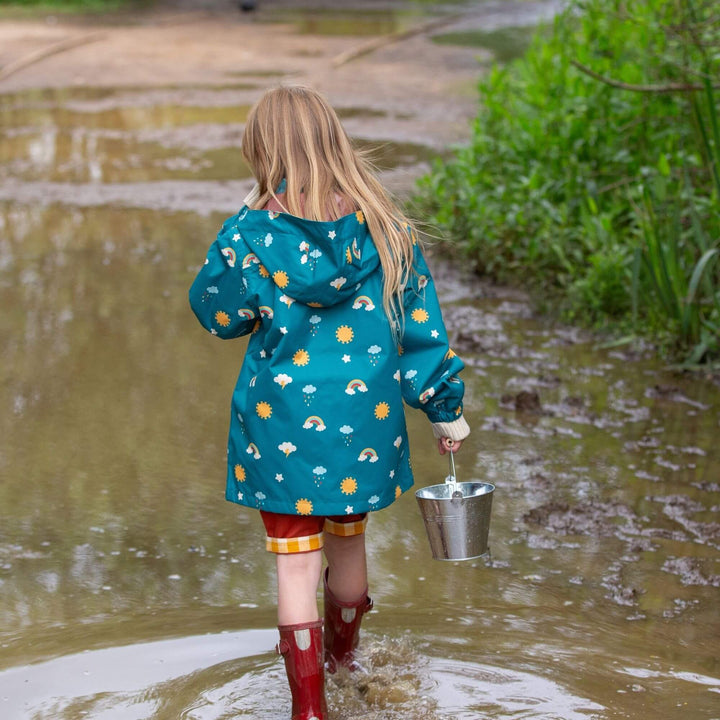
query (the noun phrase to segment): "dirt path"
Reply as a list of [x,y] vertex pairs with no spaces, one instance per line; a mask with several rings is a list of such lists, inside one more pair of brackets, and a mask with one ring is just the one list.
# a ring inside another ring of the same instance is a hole
[[[0,93],[40,87],[113,86],[219,85],[246,79],[257,87],[251,96],[282,79],[293,79],[319,88],[337,105],[373,108],[404,117],[406,122],[392,134],[441,147],[467,136],[467,125],[476,108],[475,83],[483,67],[477,60],[490,57],[482,50],[438,45],[424,34],[388,45],[336,68],[332,60],[369,42],[366,27],[363,35],[323,35],[307,33],[313,26],[259,21],[279,18],[266,6],[264,14],[242,14],[229,2],[189,3],[201,9],[185,10],[182,3],[174,3],[175,8],[104,20],[42,18],[0,21],[0,69],[54,44],[91,34],[101,34],[101,38],[35,62],[0,82]],[[551,2],[516,2],[468,4],[443,10],[439,17],[461,17],[456,23],[469,25],[527,22],[550,10]],[[433,15],[401,19],[404,26],[424,23]],[[344,3],[342,8],[362,20],[358,3]],[[375,14],[383,4],[369,3]],[[288,1],[271,4],[287,9]]]
[[5,92],[37,87],[114,86],[219,85],[246,79],[261,89],[288,78],[313,85],[326,93],[335,104],[379,108],[398,113],[417,113],[422,135],[434,136],[441,144],[464,137],[467,121],[474,109],[473,86],[480,69],[475,50],[438,46],[425,37],[411,38],[336,68],[331,64],[334,57],[368,41],[364,37],[300,35],[291,24],[261,24],[247,19],[239,13],[214,15],[205,12],[167,13],[148,14],[140,24],[117,26],[71,20],[51,25],[43,21],[5,21],[0,24],[0,65],[5,66],[28,54],[61,41],[91,33],[103,33],[100,40],[62,52],[20,70],[0,83],[0,91]]
[[[358,0],[340,5],[316,0],[313,12],[296,8],[313,4],[280,0],[263,2],[260,13],[242,14],[230,0],[205,0],[198,4],[177,2],[144,14],[93,18],[40,18],[33,20],[0,20],[0,100],[8,109],[57,102],[59,97],[16,99],[11,94],[39,88],[71,89],[61,96],[62,109],[80,113],[74,118],[20,116],[11,109],[5,119],[14,136],[42,130],[45,143],[56,144],[51,126],[62,122],[64,133],[81,134],[92,113],[127,112],[128,108],[166,107],[228,108],[222,121],[199,121],[180,129],[165,121],[150,127],[135,127],[130,135],[141,141],[153,140],[166,146],[196,150],[237,148],[242,129],[242,108],[251,105],[265,89],[281,82],[299,82],[320,89],[343,114],[344,127],[356,138],[394,144],[412,143],[434,153],[468,137],[470,123],[477,110],[477,81],[492,57],[482,49],[435,44],[431,38],[439,20],[452,30],[534,23],[553,12],[556,0],[470,2],[458,5],[425,4],[423,13],[397,12],[414,4],[381,0]],[[203,211],[234,209],[249,181],[240,179],[173,183],[101,183],[53,182],[52,178],[14,175],[17,164],[0,170],[0,200],[93,206],[106,204]],[[383,182],[399,196],[405,195],[428,166],[424,160],[383,173]],[[430,24],[434,29],[398,39],[356,57],[354,52],[376,39]],[[105,131],[91,130],[92,142]],[[124,89],[100,94],[97,88]],[[43,56],[57,47],[62,51]]]

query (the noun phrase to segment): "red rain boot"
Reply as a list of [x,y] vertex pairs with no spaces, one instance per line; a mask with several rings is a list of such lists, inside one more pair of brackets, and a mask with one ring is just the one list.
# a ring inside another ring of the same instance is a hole
[[326,669],[330,673],[335,673],[338,663],[352,671],[360,668],[354,659],[354,651],[358,645],[360,627],[363,615],[373,608],[373,600],[367,596],[367,588],[360,599],[354,602],[341,602],[333,595],[328,586],[328,568],[324,575],[324,601],[325,631],[324,640]]
[[292,720],[325,720],[327,713],[324,686],[324,671],[322,648],[323,622],[319,620],[312,622],[278,627],[280,634],[280,641],[276,647],[277,652],[283,656],[292,696]]

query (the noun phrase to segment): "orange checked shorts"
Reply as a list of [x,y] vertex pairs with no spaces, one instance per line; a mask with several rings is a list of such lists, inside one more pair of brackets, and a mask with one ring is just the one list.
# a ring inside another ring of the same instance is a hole
[[367,513],[343,516],[302,516],[259,511],[266,529],[266,549],[270,552],[281,554],[301,553],[319,550],[323,548],[323,533],[326,532],[336,536],[349,537],[363,534],[367,523]]

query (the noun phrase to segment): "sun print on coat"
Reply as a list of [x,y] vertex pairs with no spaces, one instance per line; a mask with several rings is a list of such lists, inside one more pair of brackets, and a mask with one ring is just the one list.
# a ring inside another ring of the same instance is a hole
[[296,512],[301,515],[308,515],[312,514],[313,509],[313,505],[311,501],[305,498],[301,498],[296,501],[295,506]]
[[429,314],[425,309],[421,308],[417,308],[411,312],[411,318],[416,322],[421,324],[426,322],[429,318]]
[[346,495],[350,495],[354,494],[357,490],[358,485],[356,479],[352,477],[346,477],[341,481],[340,488],[342,493]]
[[224,328],[229,327],[231,320],[229,314],[222,310],[218,310],[215,314],[215,320],[218,325]]
[[346,325],[340,325],[337,329],[335,334],[337,341],[343,344],[348,344],[353,340],[354,336],[354,331],[350,326]]
[[390,405],[386,402],[383,401],[376,404],[374,411],[375,418],[379,420],[387,419],[390,413]]
[[307,365],[310,361],[310,357],[308,352],[304,349],[299,349],[294,353],[292,361],[294,365],[302,367]]
[[273,280],[279,288],[283,289],[287,286],[289,282],[289,278],[287,273],[283,270],[278,270],[273,273]]
[[258,416],[262,419],[269,419],[272,415],[272,406],[267,401],[261,401],[256,404],[256,412]]

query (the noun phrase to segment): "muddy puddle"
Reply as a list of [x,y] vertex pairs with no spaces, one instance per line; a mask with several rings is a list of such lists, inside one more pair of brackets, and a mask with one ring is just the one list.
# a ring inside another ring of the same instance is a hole
[[[188,314],[185,291],[221,216],[113,207],[39,206],[0,204],[0,283],[2,356],[0,473],[0,708],[5,719],[285,717],[289,713],[281,666],[274,654],[274,574],[265,554],[259,518],[221,500],[227,399],[245,344],[211,342]],[[524,295],[475,282],[435,256],[433,264],[456,346],[467,359],[468,415],[475,431],[458,459],[459,477],[496,483],[489,559],[464,563],[434,563],[412,492],[372,518],[369,537],[375,610],[367,620],[363,660],[368,673],[330,683],[330,704],[335,718],[503,718],[717,717],[720,682],[717,653],[719,575],[718,388],[708,382],[674,376],[639,352],[597,351],[593,337],[537,319]],[[409,412],[418,485],[440,482],[446,473],[422,416]]]
[[[249,108],[246,85],[208,89],[181,88],[123,89],[87,88],[35,91],[0,96],[0,184],[5,183],[5,196],[14,198],[18,180],[23,181],[41,197],[47,190],[59,192],[61,201],[76,194],[71,184],[103,185],[151,183],[163,181],[229,181],[250,180],[250,173],[242,158],[239,146],[244,122]],[[370,156],[382,172],[427,165],[442,151],[404,138],[353,137],[355,145]],[[369,119],[386,119],[390,113],[372,108],[349,106],[339,109],[343,119],[358,128]],[[143,191],[126,188],[130,190],[130,204],[147,204],[147,195]],[[99,195],[96,203],[118,200]],[[409,116],[394,114],[396,121],[401,122]]]
[[[199,328],[187,305],[187,289],[219,225],[247,186],[236,145],[248,100],[245,88],[119,90],[0,95],[0,707],[0,717],[11,720],[287,718],[290,710],[281,663],[272,650],[276,641],[273,572],[257,516],[223,501],[227,407],[245,342],[216,342]],[[329,703],[335,720],[525,718],[539,720],[720,718],[720,450],[720,389],[710,380],[673,374],[641,347],[599,349],[597,338],[537,316],[523,293],[481,283],[432,251],[431,260],[455,349],[466,359],[466,413],[474,430],[458,459],[458,477],[496,484],[488,558],[464,563],[434,563],[412,492],[371,518],[368,537],[375,611],[367,618],[361,660],[367,672],[329,682]],[[375,145],[389,171],[413,176],[428,158],[425,143],[403,148],[404,134],[384,133],[393,112],[348,105],[345,114],[356,138]],[[447,471],[423,415],[409,411],[417,486],[441,482]]]

